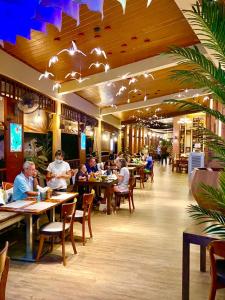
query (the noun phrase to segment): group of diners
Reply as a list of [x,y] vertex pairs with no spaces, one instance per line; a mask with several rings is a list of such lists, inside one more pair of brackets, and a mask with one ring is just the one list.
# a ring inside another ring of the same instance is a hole
[[[116,176],[118,184],[114,186],[114,191],[124,191],[128,190],[129,178],[130,176],[125,159],[118,156],[114,163],[113,161],[109,161],[104,164],[97,164],[95,158],[90,158],[86,164],[81,164],[77,173],[76,172],[75,181],[83,180],[87,180],[91,176],[96,176],[102,174],[110,175],[113,172]],[[14,181],[13,190],[12,201],[22,200],[31,197],[37,198],[39,194],[37,187],[38,187],[38,173],[33,162],[29,161],[25,161],[23,165],[23,169],[21,173],[17,175]],[[46,181],[48,187],[57,192],[66,192],[69,184],[69,180],[74,174],[74,170],[71,170],[70,166],[64,159],[64,154],[62,150],[57,150],[55,154],[55,160],[49,164],[47,168]],[[82,196],[85,191],[80,186],[80,197],[78,197],[77,205],[80,209],[82,206]]]

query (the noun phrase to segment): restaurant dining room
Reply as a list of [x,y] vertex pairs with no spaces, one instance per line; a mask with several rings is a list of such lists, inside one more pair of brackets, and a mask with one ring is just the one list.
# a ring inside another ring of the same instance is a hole
[[0,300],[75,300],[151,300],[225,300],[225,65],[225,1],[219,0],[0,0]]

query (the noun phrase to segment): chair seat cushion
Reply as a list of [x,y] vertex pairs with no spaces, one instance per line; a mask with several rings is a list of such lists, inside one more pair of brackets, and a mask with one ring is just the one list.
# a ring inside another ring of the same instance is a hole
[[[75,214],[75,218],[82,218],[83,216],[83,210],[76,210]],[[88,214],[86,211],[86,216],[88,216]]]
[[219,282],[225,284],[225,260],[223,259],[217,259],[216,262],[216,267],[218,279]]
[[[48,224],[43,226],[40,230],[41,233],[48,233],[46,232],[53,233],[62,232],[63,230],[63,223],[61,222],[52,222]],[[65,225],[65,230],[67,230],[70,226],[69,222],[68,224],[67,222]]]

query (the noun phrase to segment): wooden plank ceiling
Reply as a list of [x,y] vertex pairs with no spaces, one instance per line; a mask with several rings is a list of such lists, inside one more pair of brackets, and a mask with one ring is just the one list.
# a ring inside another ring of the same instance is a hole
[[[115,0],[106,0],[104,6],[104,18],[102,21],[100,13],[90,12],[85,5],[82,5],[80,21],[80,25],[76,27],[76,22],[68,16],[63,15],[63,23],[61,32],[51,25],[48,26],[47,35],[33,30],[31,41],[18,36],[16,45],[6,44],[4,50],[42,73],[48,68],[48,62],[50,58],[64,48],[69,48],[71,45],[71,41],[75,41],[79,49],[86,53],[86,57],[78,54],[74,56],[70,56],[66,53],[61,54],[59,62],[53,66],[48,70],[54,74],[57,81],[65,81],[65,75],[73,70],[82,73],[82,77],[88,76],[102,71],[102,69],[89,68],[90,64],[97,61],[107,63],[114,68],[155,56],[167,50],[170,45],[189,46],[198,43],[199,41],[185,19],[173,0],[154,0],[148,9],[146,6],[146,0],[128,0],[127,5],[126,12],[123,16],[121,5]],[[142,100],[145,94],[150,98],[174,93],[186,87],[170,82],[168,78],[171,68],[166,70],[158,71],[154,74],[155,80],[146,79],[142,76],[138,77],[138,82],[131,87],[139,89],[143,92],[137,94],[129,94],[131,102]],[[119,97],[114,97],[117,90],[122,84],[128,86],[127,80],[116,82],[114,87],[108,87],[104,85],[95,86],[85,90],[78,92],[78,94],[94,104],[104,106],[113,99],[113,103],[117,105],[127,103],[128,95],[128,90]],[[97,57],[89,52],[95,47],[100,47],[107,53],[107,61],[102,57]]]

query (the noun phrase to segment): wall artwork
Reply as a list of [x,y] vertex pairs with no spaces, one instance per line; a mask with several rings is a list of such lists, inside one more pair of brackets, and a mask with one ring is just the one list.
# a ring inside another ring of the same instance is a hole
[[22,125],[20,124],[14,123],[10,123],[10,152],[22,152],[22,138],[23,140],[22,133]]

